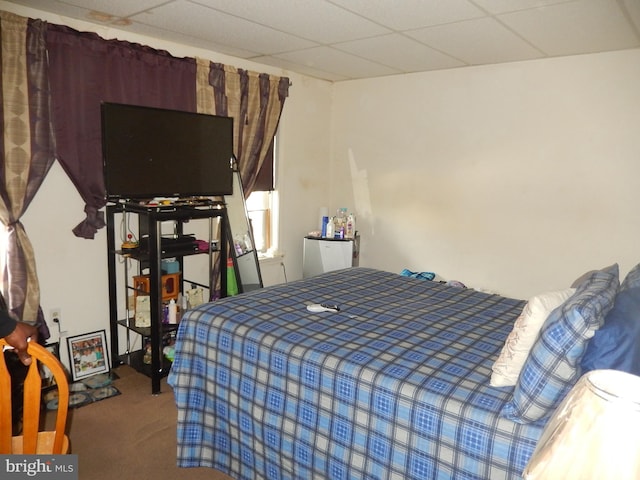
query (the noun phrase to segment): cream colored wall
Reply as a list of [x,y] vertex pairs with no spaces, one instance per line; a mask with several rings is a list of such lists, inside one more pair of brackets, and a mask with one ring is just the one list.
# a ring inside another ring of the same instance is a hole
[[337,83],[334,87],[332,137],[332,209],[341,206],[356,207],[362,247],[360,264],[398,272],[403,268],[435,272],[448,279],[456,279],[472,286],[523,298],[550,289],[566,287],[583,271],[618,262],[623,274],[640,260],[640,87],[640,49],[624,51]]

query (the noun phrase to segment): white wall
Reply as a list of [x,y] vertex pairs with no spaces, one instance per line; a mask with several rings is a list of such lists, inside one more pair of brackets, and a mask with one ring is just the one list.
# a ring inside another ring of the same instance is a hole
[[[565,287],[584,271],[618,262],[623,274],[640,261],[640,133],[640,49],[624,51],[337,83],[334,87],[332,143],[332,209],[344,205],[357,210],[361,242],[361,265],[399,272],[402,268],[435,272],[448,279],[456,279],[472,286],[522,298],[550,289]],[[358,176],[351,175],[350,161],[355,164]]]
[[294,79],[284,110],[279,127],[278,144],[278,160],[276,176],[276,187],[279,193],[280,212],[279,225],[279,246],[284,258],[288,280],[302,279],[302,260],[303,238],[311,230],[318,229],[319,221],[318,217],[319,207],[330,202],[330,175],[329,177],[331,100],[332,87],[330,83],[299,76]]

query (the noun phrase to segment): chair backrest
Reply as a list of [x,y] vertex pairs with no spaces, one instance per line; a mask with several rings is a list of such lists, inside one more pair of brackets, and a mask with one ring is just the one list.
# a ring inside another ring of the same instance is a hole
[[[0,454],[61,454],[68,453],[68,438],[65,434],[69,402],[69,387],[66,372],[57,358],[47,349],[35,342],[29,342],[28,351],[33,360],[28,369],[24,384],[23,423],[22,435],[13,438],[12,431],[12,414],[11,377],[5,361],[4,353],[0,354]],[[54,431],[39,432],[40,422],[42,391],[42,381],[39,364],[44,365],[49,369],[56,383],[58,391],[58,405]],[[4,339],[0,339],[0,348],[3,352],[8,345]]]

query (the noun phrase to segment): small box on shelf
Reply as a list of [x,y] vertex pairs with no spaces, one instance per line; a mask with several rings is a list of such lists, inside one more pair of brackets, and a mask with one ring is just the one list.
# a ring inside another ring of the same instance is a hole
[[[172,299],[177,300],[180,292],[180,272],[161,275],[161,296],[163,301],[169,301]],[[149,275],[139,275],[133,277],[134,296],[148,294],[150,290],[150,280]]]

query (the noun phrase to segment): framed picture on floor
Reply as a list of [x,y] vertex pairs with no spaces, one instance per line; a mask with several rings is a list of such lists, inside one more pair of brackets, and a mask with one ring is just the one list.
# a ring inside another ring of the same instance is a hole
[[105,330],[101,330],[94,332],[75,336],[67,338],[67,342],[73,381],[77,381],[96,374],[105,373],[109,373],[109,364]]

